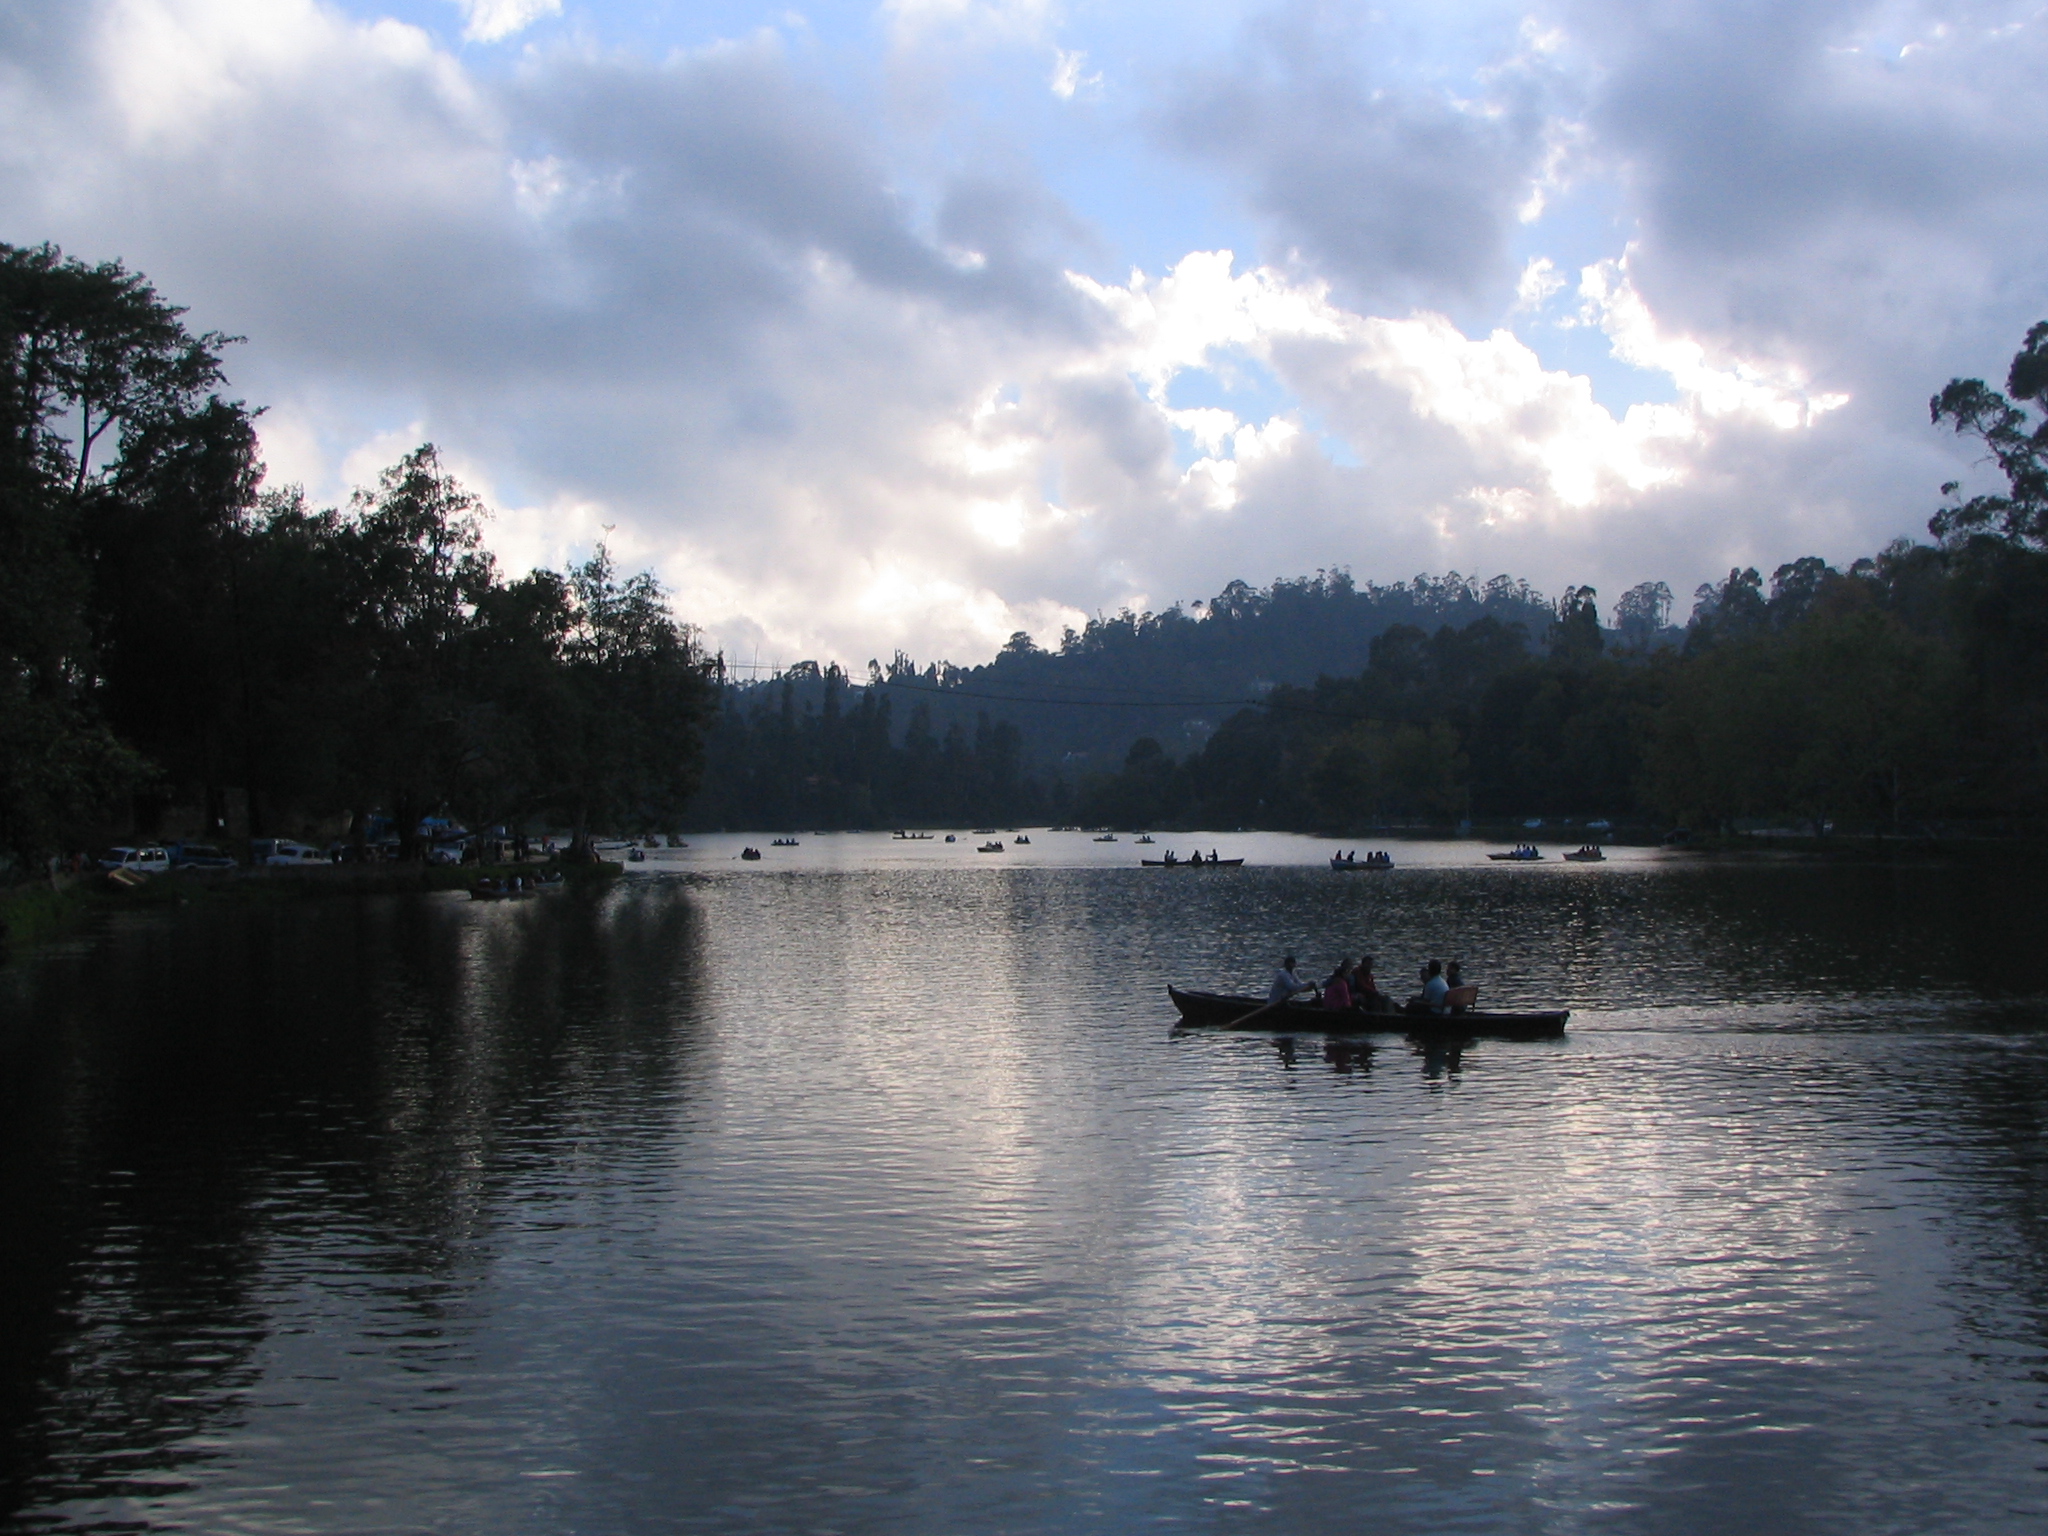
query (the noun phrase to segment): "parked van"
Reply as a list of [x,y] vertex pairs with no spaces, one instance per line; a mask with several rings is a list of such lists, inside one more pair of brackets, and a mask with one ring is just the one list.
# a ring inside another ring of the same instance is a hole
[[155,874],[167,872],[171,868],[169,855],[165,847],[153,846],[118,846],[105,850],[97,861],[103,870],[122,870],[137,874]]

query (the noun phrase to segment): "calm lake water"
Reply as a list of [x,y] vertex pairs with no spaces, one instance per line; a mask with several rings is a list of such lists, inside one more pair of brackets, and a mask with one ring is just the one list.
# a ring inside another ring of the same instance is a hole
[[[1630,852],[1601,867],[1491,867],[1478,844],[1399,844],[1393,873],[1332,876],[1307,840],[1206,834],[1242,871],[1140,871],[1134,846],[1038,832],[1024,851],[826,836],[742,865],[735,837],[649,858],[606,891],[482,905],[451,894],[146,914],[0,967],[0,1524],[12,1529],[316,1532],[2029,1532],[2048,1526],[2048,938],[2037,876],[2003,863],[1725,863]],[[1319,973],[1364,947],[1399,981],[1430,955],[1462,957],[1488,1003],[1573,1008],[1564,1042],[1473,1045],[1457,1057],[1174,1030],[1165,983],[1261,990],[1282,947]]]

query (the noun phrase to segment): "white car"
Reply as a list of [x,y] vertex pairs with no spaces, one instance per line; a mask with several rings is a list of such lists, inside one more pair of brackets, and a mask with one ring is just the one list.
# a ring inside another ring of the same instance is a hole
[[122,870],[139,874],[166,873],[170,867],[170,858],[166,848],[151,845],[134,847],[122,846],[107,849],[98,860],[100,867],[107,870]]
[[312,865],[326,865],[331,862],[325,851],[285,839],[266,840],[270,851],[261,855],[258,862],[270,867],[292,867]]

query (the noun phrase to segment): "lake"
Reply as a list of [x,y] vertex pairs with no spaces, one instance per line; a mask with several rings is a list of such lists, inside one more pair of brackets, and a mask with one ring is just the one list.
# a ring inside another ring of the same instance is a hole
[[[384,1532],[2040,1532],[2048,1520],[2048,955],[2037,877],[1991,855],[1844,863],[1620,851],[1602,866],[1493,865],[1479,842],[1393,843],[1395,871],[1331,875],[1327,844],[1270,835],[1161,836],[1156,849],[1038,831],[1002,855],[873,835],[693,838],[602,888],[485,904],[453,894],[189,907],[129,915],[0,967],[0,1521],[9,1530]],[[1486,1005],[1572,1008],[1565,1040],[1442,1050],[1177,1031],[1165,984],[1261,991],[1284,949],[1314,974],[1368,950],[1391,986],[1429,957],[1462,958]],[[1243,870],[1140,870],[1137,856],[1196,845],[1248,858]]]

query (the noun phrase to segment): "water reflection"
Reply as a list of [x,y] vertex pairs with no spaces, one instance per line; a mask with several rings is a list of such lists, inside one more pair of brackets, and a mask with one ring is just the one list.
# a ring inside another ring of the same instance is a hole
[[85,1498],[113,1519],[137,1501],[196,1485],[259,1398],[272,1410],[294,1402],[293,1379],[335,1379],[364,1353],[386,1357],[430,1395],[465,1361],[471,1299],[492,1265],[492,1234],[523,1171],[569,1159],[616,1182],[657,1152],[648,1133],[687,1085],[692,1044],[688,995],[701,968],[701,931],[692,906],[632,893],[602,904],[570,896],[486,907],[449,899],[336,903],[239,914],[233,923],[172,916],[136,925],[88,951],[8,973],[6,1231],[25,1235],[7,1272],[6,1491],[25,1506]]
[[[867,868],[663,875],[519,904],[432,899],[152,920],[2,973],[6,1171],[5,1479],[17,1524],[349,1529],[1326,1530],[1452,1531],[2035,1530],[2048,1512],[2041,1452],[2048,1366],[2048,1049],[2011,1024],[2041,988],[2031,950],[1978,977],[2022,904],[1920,872],[1674,870],[1399,870],[1370,882],[1278,869],[1172,888],[1135,870]],[[1574,1007],[1573,1034],[1542,1045],[1174,1033],[1165,982],[1256,988],[1283,947],[1319,960],[1369,949],[1394,976],[1429,954],[1460,955],[1491,1000]]]

